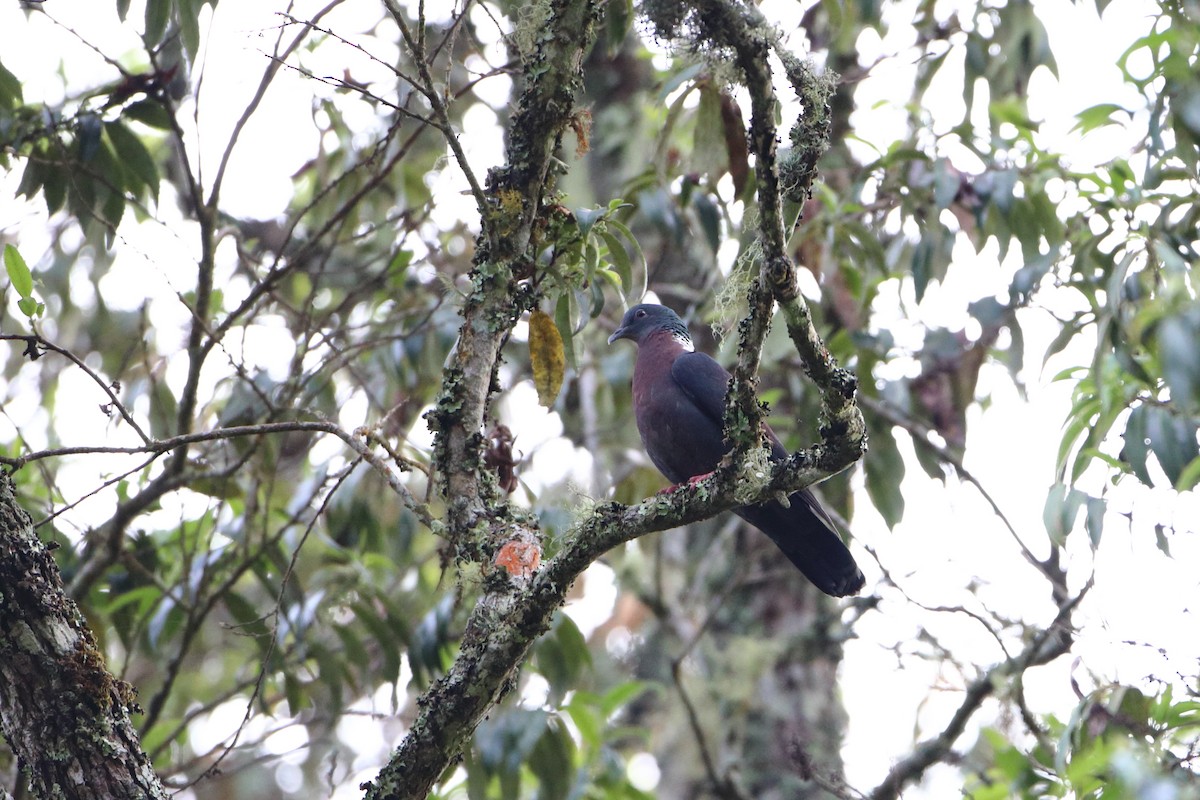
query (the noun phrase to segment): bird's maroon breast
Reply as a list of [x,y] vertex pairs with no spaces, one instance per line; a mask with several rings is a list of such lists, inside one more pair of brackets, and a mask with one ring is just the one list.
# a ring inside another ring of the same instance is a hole
[[648,342],[642,346],[634,376],[633,395],[637,426],[647,453],[657,468],[674,484],[714,470],[725,451],[719,426],[714,424],[672,377],[671,368],[674,358],[685,351],[668,338],[667,342]]

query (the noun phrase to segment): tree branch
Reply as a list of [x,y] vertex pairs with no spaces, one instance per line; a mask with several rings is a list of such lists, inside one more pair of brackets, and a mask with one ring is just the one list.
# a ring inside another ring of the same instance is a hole
[[803,113],[790,132],[794,147],[785,160],[789,175],[784,188],[790,198],[806,197],[816,176],[816,162],[829,144],[831,121],[828,104],[833,88],[832,78],[818,76],[781,45],[774,30],[756,8],[727,0],[706,0],[696,4],[701,37],[719,47],[731,48],[751,96],[750,150],[754,153],[759,217],[757,247],[761,248],[761,270],[749,289],[749,315],[739,326],[739,351],[726,416],[727,433],[743,453],[755,442],[761,417],[754,391],[761,348],[770,324],[773,301],[780,303],[789,333],[808,375],[820,390],[826,422],[822,429],[823,443],[808,455],[828,464],[850,465],[866,451],[866,426],[855,400],[857,378],[836,365],[815,328],[808,305],[799,292],[795,266],[788,253],[776,144],[779,135],[774,121],[778,106],[769,59],[771,51],[778,53],[803,104]]
[[[604,0],[554,0],[547,4],[544,31],[526,57],[526,82],[510,125],[505,167],[489,172],[480,240],[455,351],[451,354],[437,405],[427,418],[435,434],[433,461],[447,499],[447,532],[462,553],[484,560],[482,545],[537,541],[537,530],[512,517],[490,483],[482,478],[482,429],[501,347],[520,314],[536,300],[529,288],[513,280],[513,264],[533,262],[534,228],[547,192],[553,153],[572,116],[584,56],[591,48]],[[524,573],[512,575],[497,567],[489,570],[488,589],[469,618],[455,663],[420,697],[418,716],[404,741],[377,778],[364,786],[368,800],[423,798],[464,746],[487,710],[496,701],[534,639],[544,631],[580,566],[572,573],[531,598],[518,591],[529,579]]]
[[[589,48],[601,4],[592,0],[556,0],[524,72],[529,77],[511,125],[507,165],[488,174],[489,203],[456,349],[451,356],[441,397],[428,419],[436,434],[434,458],[448,502],[447,525],[451,540],[477,557],[480,536],[489,538],[493,547],[482,552],[502,552],[503,543],[534,539],[536,531],[509,513],[480,476],[481,429],[501,344],[529,298],[512,278],[514,264],[532,260],[533,230],[545,194],[553,150],[571,118],[581,59]],[[866,438],[859,413],[857,429],[847,425],[837,431],[851,443],[793,459],[769,469],[751,468],[742,457],[718,469],[713,476],[666,495],[657,495],[631,507],[605,503],[567,532],[559,554],[534,574],[515,573],[484,562],[488,590],[470,615],[455,664],[418,700],[419,714],[406,738],[376,781],[365,785],[368,800],[423,797],[461,750],[482,716],[500,696],[534,640],[545,631],[573,582],[590,563],[612,547],[647,533],[706,518],[738,505],[761,502],[781,491],[796,491],[849,466],[861,453]],[[762,279],[756,282],[751,316],[743,325],[743,341],[734,385],[740,387],[733,415],[741,414],[746,452],[758,442],[760,410],[752,388],[762,341],[769,325],[773,294]],[[768,70],[753,112],[759,149],[760,193],[772,195],[769,233],[772,262],[782,260],[794,281],[794,269],[786,255],[777,178],[774,172],[774,97]],[[739,62],[747,74],[761,80],[767,52],[746,24],[742,26],[748,44]],[[856,412],[851,379],[848,400],[844,384],[822,393],[843,400],[834,412],[846,416]],[[813,375],[841,377],[827,362],[813,365]],[[732,13],[725,4],[709,2],[704,6]],[[783,299],[794,304],[804,301],[785,294]]]
[[36,537],[29,516],[17,505],[9,476],[0,472],[0,634],[0,729],[28,774],[33,792],[37,797],[91,800],[114,798],[166,800],[169,796],[141,747],[129,713],[138,710],[133,687],[114,678],[104,664],[103,657],[77,606],[65,594],[60,574],[47,546]]
[[904,787],[919,780],[930,767],[946,759],[968,722],[979,709],[983,702],[1012,676],[1021,676],[1029,668],[1045,664],[1070,651],[1073,641],[1070,625],[1071,614],[1091,589],[1093,583],[1090,579],[1079,593],[1062,604],[1054,620],[1025,646],[1020,654],[996,664],[967,687],[963,701],[946,726],[939,734],[917,745],[910,755],[895,765],[879,785],[869,796],[871,800],[892,800],[899,797]]

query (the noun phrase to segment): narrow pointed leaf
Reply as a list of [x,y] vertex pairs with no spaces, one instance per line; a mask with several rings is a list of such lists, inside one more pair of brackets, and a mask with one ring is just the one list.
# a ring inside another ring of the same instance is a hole
[[29,298],[32,294],[33,284],[31,271],[15,246],[6,243],[4,250],[4,260],[7,273],[13,287],[22,298]]
[[531,367],[540,405],[549,408],[553,407],[562,385],[565,372],[565,357],[563,340],[552,318],[540,310],[536,310],[530,313],[529,328],[529,340]]

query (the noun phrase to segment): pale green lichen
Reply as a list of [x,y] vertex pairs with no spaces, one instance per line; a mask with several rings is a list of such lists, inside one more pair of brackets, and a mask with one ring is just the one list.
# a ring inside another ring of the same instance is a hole
[[567,486],[568,492],[574,496],[576,501],[569,511],[567,528],[572,529],[581,525],[584,521],[592,518],[595,514],[598,507],[607,501],[598,499],[591,496],[581,487],[569,481]]
[[735,484],[735,498],[742,506],[758,499],[758,494],[770,478],[772,467],[769,450],[763,446],[751,450],[740,464]]
[[550,0],[537,0],[521,5],[517,12],[515,28],[512,35],[512,41],[515,45],[522,62],[528,62],[538,45],[540,37],[546,34],[547,26],[552,10]]
[[[763,255],[761,243],[757,238],[739,256],[725,282],[714,296],[714,318],[711,326],[714,337],[721,341],[732,329],[735,321],[741,317],[746,307],[746,300],[752,281],[758,276]],[[748,227],[752,224],[747,222]]]

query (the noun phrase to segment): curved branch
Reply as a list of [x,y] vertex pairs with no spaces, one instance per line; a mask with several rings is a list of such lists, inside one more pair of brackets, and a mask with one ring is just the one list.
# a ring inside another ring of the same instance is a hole
[[1061,604],[1054,621],[1029,642],[1020,654],[996,664],[967,687],[963,701],[940,733],[916,746],[911,754],[893,767],[885,778],[869,796],[871,800],[896,800],[904,787],[919,780],[930,767],[948,758],[955,743],[981,705],[1009,676],[1022,676],[1027,669],[1048,663],[1069,651],[1073,642],[1070,626],[1071,614],[1091,589],[1093,583],[1091,579],[1078,593]]
[[[548,184],[552,152],[571,118],[582,56],[589,48],[601,5],[597,0],[552,0],[547,21],[526,64],[527,82],[511,125],[506,167],[490,172],[483,230],[455,352],[451,355],[437,407],[428,415],[435,437],[434,465],[443,476],[443,491],[448,500],[447,525],[452,542],[478,558],[492,548],[479,546],[485,536],[498,556],[484,567],[488,589],[467,622],[458,656],[448,672],[418,699],[419,713],[403,743],[375,781],[365,786],[368,800],[423,797],[465,745],[479,721],[503,691],[534,640],[544,632],[575,579],[603,552],[641,535],[709,517],[735,506],[760,502],[780,491],[796,491],[849,466],[862,453],[865,427],[840,429],[850,443],[799,454],[762,477],[736,459],[700,482],[628,507],[604,503],[567,533],[561,551],[538,571],[514,570],[502,556],[513,543],[533,540],[537,532],[508,515],[480,476],[481,429],[501,345],[528,298],[512,278],[514,265],[528,258],[532,233]],[[773,295],[765,280],[756,281],[751,317],[745,322],[735,385],[739,390],[727,416],[742,419],[738,448],[744,454],[758,443],[760,411],[752,389],[761,346],[769,325]],[[762,193],[770,195],[772,233],[765,234],[772,262],[781,261],[795,274],[786,254],[774,157],[774,98],[768,71],[754,108]],[[747,48],[739,61],[745,71],[765,69],[767,49],[743,23]],[[717,13],[733,13],[732,7],[712,0],[702,6]],[[830,376],[828,365],[815,364],[813,375]],[[844,388],[833,388],[825,394],[844,398]]]
[[81,359],[69,350],[56,345],[38,334],[25,335],[15,334],[0,334],[0,340],[19,340],[27,342],[25,354],[35,359],[43,355],[35,352],[37,347],[56,353],[68,359],[87,374],[109,398],[108,408],[102,407],[107,412],[114,408],[130,427],[136,432],[143,442],[148,444],[151,440],[125,407],[116,394],[118,383],[114,381],[107,383]]
[[487,207],[483,209],[481,235],[456,347],[449,360],[437,406],[428,415],[429,426],[435,431],[434,465],[443,478],[442,489],[449,500],[448,521],[452,540],[469,552],[478,545],[469,534],[488,517],[488,490],[480,482],[482,428],[501,347],[522,312],[535,300],[528,290],[512,278],[514,264],[531,261],[530,245],[535,221],[540,214],[550,181],[550,168],[558,141],[574,113],[574,98],[582,82],[582,62],[594,39],[604,0],[555,0],[547,5],[544,31],[532,52],[526,55],[526,82],[510,125],[505,167],[493,169],[488,176]]
[[[833,87],[831,79],[819,77],[780,45],[775,31],[756,8],[727,0],[705,0],[696,5],[702,36],[718,46],[732,49],[751,97],[750,149],[754,152],[759,216],[757,245],[762,253],[761,271],[749,290],[750,315],[739,326],[739,349],[725,425],[738,453],[746,453],[757,441],[760,413],[753,391],[763,341],[769,328],[773,301],[780,303],[789,334],[809,376],[819,388],[827,423],[822,430],[823,442],[813,454],[827,463],[851,464],[866,451],[866,424],[855,401],[857,378],[836,364],[815,328],[809,308],[798,288],[795,266],[788,253],[777,153],[778,131],[774,121],[778,105],[768,55],[778,53],[805,109],[790,134],[796,150],[789,154],[788,195],[807,194],[816,175],[816,161],[827,147],[831,129],[828,102]],[[751,425],[735,425],[740,418]]]

